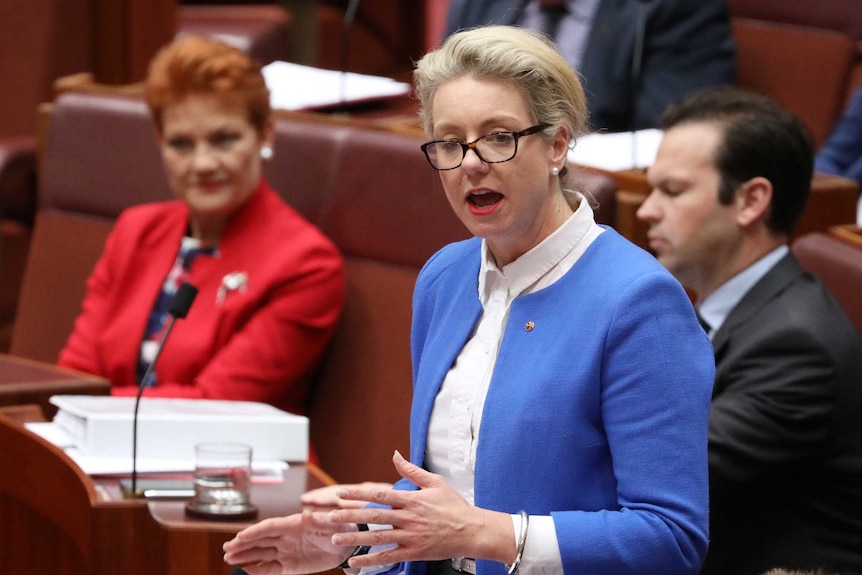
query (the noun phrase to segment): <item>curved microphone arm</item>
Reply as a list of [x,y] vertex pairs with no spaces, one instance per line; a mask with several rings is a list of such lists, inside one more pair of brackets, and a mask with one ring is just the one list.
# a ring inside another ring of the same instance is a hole
[[359,0],[349,0],[342,23],[341,48],[339,67],[341,73],[340,82],[340,102],[342,109],[347,101],[346,86],[346,79],[348,71],[349,54],[350,34],[356,15],[358,8]]
[[642,75],[642,65],[646,31],[647,7],[649,0],[638,0],[636,3],[638,12],[636,21],[630,81],[631,85],[630,117],[631,131],[631,168],[637,168],[637,145],[636,141],[637,135],[636,123],[637,119],[637,101],[639,94]]
[[146,382],[153,370],[177,318],[178,319],[185,318],[198,291],[196,287],[188,283],[183,282],[178,288],[171,302],[169,309],[170,318],[163,335],[157,347],[155,356],[140,380],[134,406],[132,425],[132,456],[131,489],[127,496],[131,498],[137,498],[143,495],[137,491],[137,434],[139,405]]

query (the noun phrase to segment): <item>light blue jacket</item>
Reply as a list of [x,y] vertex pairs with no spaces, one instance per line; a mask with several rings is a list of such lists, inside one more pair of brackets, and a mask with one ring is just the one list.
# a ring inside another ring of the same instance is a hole
[[862,83],[856,90],[840,121],[836,125],[828,140],[818,152],[815,158],[815,170],[854,179],[862,185]]
[[[708,526],[707,423],[714,372],[713,351],[680,284],[652,257],[607,228],[563,278],[545,289],[514,299],[483,412],[475,469],[475,504],[486,509],[553,516],[565,572],[573,574],[696,574],[706,553]],[[415,290],[412,336],[414,394],[411,418],[411,461],[423,467],[429,419],[438,389],[482,312],[476,288],[480,262],[480,240],[476,238],[448,246],[431,258],[420,273]],[[478,575],[504,574],[506,567],[496,562],[478,561]],[[424,575],[425,563],[409,564],[408,574]],[[404,480],[398,488],[416,489]],[[529,320],[536,328],[524,329]]]

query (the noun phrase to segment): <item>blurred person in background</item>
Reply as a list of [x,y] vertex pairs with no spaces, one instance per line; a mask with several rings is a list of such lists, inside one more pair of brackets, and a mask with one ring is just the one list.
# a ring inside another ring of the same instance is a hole
[[[862,188],[862,83],[856,89],[848,106],[826,142],[817,153],[815,160],[815,167],[817,171],[841,176],[856,180]],[[861,193],[857,211],[857,223],[862,226],[862,195]]]
[[446,36],[460,29],[491,24],[515,25],[544,32],[552,37],[570,65],[580,74],[586,94],[592,130],[624,131],[657,127],[662,112],[671,103],[690,93],[707,87],[735,83],[735,45],[731,32],[729,15],[725,0],[452,0],[447,16]]
[[824,569],[845,575],[862,574],[862,343],[858,332],[820,280],[803,270],[787,246],[809,195],[813,168],[812,141],[801,122],[770,99],[728,86],[701,92],[669,108],[662,122],[666,131],[647,177],[652,190],[636,214],[649,225],[649,245],[663,265],[696,294],[696,308],[715,350],[716,374],[709,420],[710,540],[704,575],[756,575],[774,567],[802,570]]
[[262,176],[263,163],[271,158],[274,134],[267,89],[258,64],[239,50],[217,40],[191,36],[177,40],[160,51],[151,63],[145,86],[146,100],[152,113],[167,177],[176,200],[132,207],[120,215],[88,283],[83,308],[57,363],[62,366],[105,377],[113,383],[113,395],[135,395],[166,327],[170,302],[180,282],[187,281],[200,289],[187,318],[176,324],[157,364],[145,383],[144,396],[262,401],[297,414],[305,411],[310,382],[332,335],[344,301],[343,261],[335,246],[273,191]]

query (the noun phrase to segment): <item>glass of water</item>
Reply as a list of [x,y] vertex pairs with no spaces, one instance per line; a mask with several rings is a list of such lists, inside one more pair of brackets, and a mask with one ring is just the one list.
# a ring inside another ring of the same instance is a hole
[[195,445],[194,497],[187,507],[190,514],[203,516],[244,517],[253,516],[257,510],[250,504],[252,447],[246,444],[226,442],[211,442]]

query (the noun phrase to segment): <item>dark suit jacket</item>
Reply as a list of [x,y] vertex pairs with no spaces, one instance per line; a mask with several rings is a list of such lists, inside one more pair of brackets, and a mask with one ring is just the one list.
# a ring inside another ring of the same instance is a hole
[[710,503],[711,509],[710,546],[703,574],[756,575],[774,567],[808,570],[818,568],[841,575],[862,574],[862,343],[859,335],[825,287],[788,255],[760,280],[736,306],[713,339],[717,367],[709,425]]
[[[735,79],[735,45],[730,31],[728,11],[724,0],[601,0],[593,23],[580,70],[587,96],[592,128],[618,131],[657,126],[661,114],[667,105],[696,90],[714,85],[734,83]],[[515,24],[518,20],[526,0],[452,0],[448,14],[446,36],[459,29],[490,24]],[[632,64],[640,4],[646,11],[646,25],[640,86],[636,89],[632,80]]]

